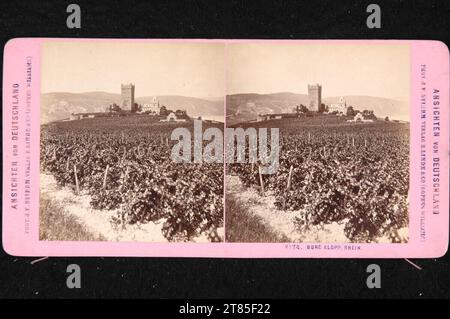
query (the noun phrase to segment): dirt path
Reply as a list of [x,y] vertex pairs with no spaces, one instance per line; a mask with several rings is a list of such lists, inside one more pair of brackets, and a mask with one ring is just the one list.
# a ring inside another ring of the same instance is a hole
[[[86,228],[86,232],[90,233],[95,237],[103,238],[107,241],[128,241],[151,242],[169,242],[163,235],[161,230],[165,219],[163,218],[156,222],[150,222],[146,223],[122,226],[118,226],[112,222],[113,217],[117,217],[117,210],[103,210],[93,209],[90,204],[91,198],[88,194],[75,195],[72,189],[68,187],[59,187],[53,175],[42,173],[40,175],[40,190],[42,195],[57,205],[64,208],[64,213],[76,218],[77,222]],[[207,236],[203,234],[194,238],[191,242],[210,242]],[[217,229],[219,236],[224,236],[224,229],[222,227]]]
[[274,196],[268,194],[264,197],[260,196],[257,190],[253,188],[246,189],[242,184],[238,176],[226,175],[227,195],[231,195],[239,201],[247,211],[252,213],[260,218],[264,224],[270,228],[275,233],[277,233],[293,242],[349,242],[344,233],[345,223],[333,223],[321,226],[319,225],[310,227],[310,230],[300,233],[296,228],[294,222],[294,218],[304,213],[301,211],[286,211],[278,210],[274,204],[275,200]]
[[90,205],[90,196],[86,194],[76,196],[70,188],[64,187],[62,188],[57,185],[56,181],[52,175],[41,173],[40,180],[40,189],[42,194],[47,198],[64,208],[65,212],[76,218],[78,222],[86,227],[86,231],[95,235],[103,237],[108,241],[134,241],[157,242],[167,242],[161,232],[163,220],[158,223],[152,223],[137,225],[128,225],[126,228],[118,227],[111,222],[112,217],[116,216],[117,211],[113,210],[110,211],[93,209]]

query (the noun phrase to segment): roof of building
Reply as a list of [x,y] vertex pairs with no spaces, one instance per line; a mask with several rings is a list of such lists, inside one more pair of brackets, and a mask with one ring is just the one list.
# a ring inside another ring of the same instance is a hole
[[98,115],[109,114],[109,112],[88,112],[86,113],[71,113],[71,115],[84,115],[82,116],[89,115]]
[[270,113],[266,114],[260,114],[257,116],[268,117],[275,117],[279,116],[286,117],[297,117],[298,114],[296,113]]

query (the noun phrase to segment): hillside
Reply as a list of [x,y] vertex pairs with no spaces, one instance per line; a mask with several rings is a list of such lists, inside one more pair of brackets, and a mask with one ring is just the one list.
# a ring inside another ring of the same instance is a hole
[[[105,92],[72,93],[64,92],[56,92],[54,93],[47,93],[41,94],[41,123],[46,123],[57,120],[68,118],[71,113],[90,112],[100,112],[105,110],[112,103],[120,104],[121,98],[120,94],[109,93]],[[211,116],[219,116],[223,115],[223,101],[213,101],[191,97],[169,95],[167,96],[156,96],[161,104],[171,109],[185,109],[189,115],[194,117],[202,115],[206,117]],[[146,97],[137,97],[136,102],[140,104],[150,103],[154,96],[148,96]]]
[[308,95],[298,94],[284,92],[286,93],[262,94],[241,94],[229,95],[226,97],[227,101],[227,122],[241,122],[256,119],[257,114],[262,113],[277,113],[290,112],[295,105],[300,104],[306,105],[308,102]]
[[[294,106],[300,104],[307,105],[309,100],[307,94],[298,94],[286,92],[281,93],[265,94],[256,94],[250,93],[230,95],[226,96],[227,102],[227,122],[234,123],[256,119],[257,114],[262,113],[276,113],[291,112]],[[385,98],[366,96],[344,96],[348,105],[352,106],[356,109],[362,110],[366,109],[371,110],[379,117],[383,117],[388,116],[393,119],[406,120],[410,120],[403,110],[409,110],[409,106],[402,102],[397,100]],[[328,105],[337,102],[340,97],[323,98],[323,103]]]
[[[196,117],[201,115],[206,116],[224,116],[224,104],[223,100],[209,100],[191,97],[172,95],[168,95],[166,96],[157,96],[157,98],[161,104],[166,106],[171,109],[186,109],[188,114],[191,116]],[[146,97],[140,97],[136,98],[136,102],[140,104],[150,103],[154,96],[148,96]]]
[[[348,105],[352,105],[356,109],[362,110],[366,109],[369,110],[373,110],[375,114],[379,117],[384,117],[388,116],[392,119],[400,120],[409,121],[409,110],[410,106],[405,102],[398,100],[379,97],[365,96],[344,96]],[[324,103],[327,104],[336,103],[340,97],[330,97],[324,99]]]

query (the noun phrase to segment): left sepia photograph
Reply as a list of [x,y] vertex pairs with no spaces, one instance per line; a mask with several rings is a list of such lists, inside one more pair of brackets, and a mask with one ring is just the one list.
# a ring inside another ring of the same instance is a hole
[[[49,40],[42,43],[41,86],[40,192],[39,239],[45,241],[124,241],[153,242],[219,242],[224,240],[224,173],[223,164],[198,160],[180,163],[173,160],[173,149],[179,142],[173,131],[185,127],[195,140],[194,126],[204,131],[210,128],[224,129],[225,60],[223,43],[182,41],[178,42],[118,41],[57,41]],[[206,145],[208,141],[199,140]]]

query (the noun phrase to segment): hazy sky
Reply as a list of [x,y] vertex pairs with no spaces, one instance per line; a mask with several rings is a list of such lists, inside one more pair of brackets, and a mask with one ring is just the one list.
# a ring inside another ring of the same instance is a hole
[[49,41],[43,43],[42,62],[42,92],[79,92],[102,91],[113,93],[120,93],[120,84],[130,82],[136,84],[136,97],[159,95],[180,95],[198,97],[224,97],[225,84],[225,58],[228,63],[227,72],[227,94],[244,93],[263,93],[290,92],[307,94],[307,85],[313,83],[322,83],[322,97],[353,95],[365,95],[399,99],[409,103],[410,67],[409,46],[405,44],[290,44],[278,43],[228,44],[226,59],[223,43],[157,43],[105,41],[101,42]]
[[227,56],[229,63],[227,78],[228,94],[245,93],[264,93],[287,92],[307,94],[307,84],[322,83],[322,97],[329,97],[351,95],[365,95],[398,99],[409,102],[410,68],[409,46],[401,44],[284,44],[229,44]]
[[135,97],[159,95],[179,95],[195,97],[220,97],[224,96],[225,67],[224,44],[218,43],[156,43],[122,42],[80,42],[70,41],[62,42],[48,41],[43,44],[42,61],[42,74],[41,89],[42,93],[55,92],[71,92],[75,93],[97,91],[103,91],[111,93],[120,93],[121,83],[135,83]]

